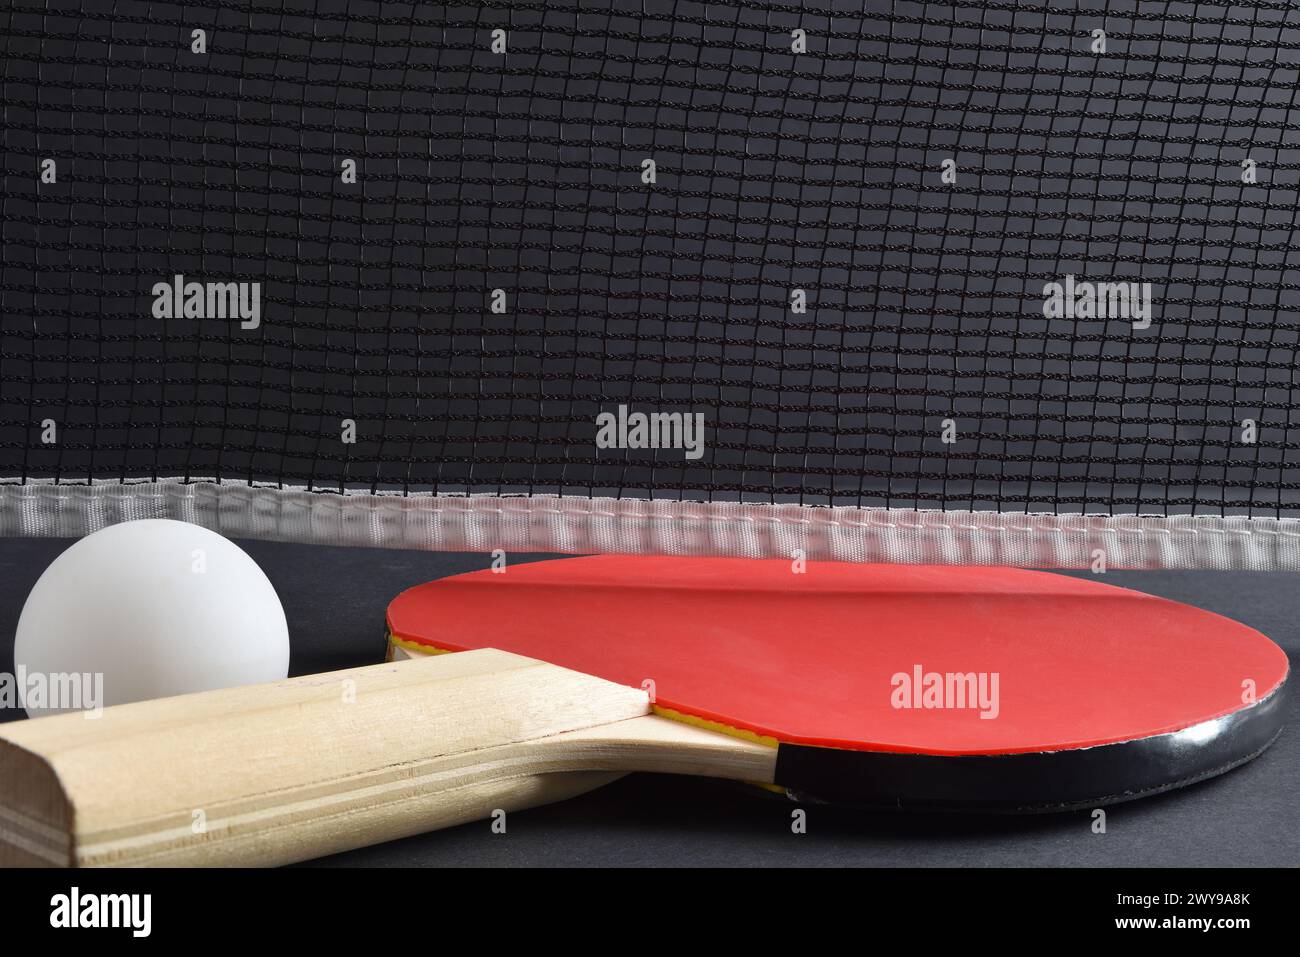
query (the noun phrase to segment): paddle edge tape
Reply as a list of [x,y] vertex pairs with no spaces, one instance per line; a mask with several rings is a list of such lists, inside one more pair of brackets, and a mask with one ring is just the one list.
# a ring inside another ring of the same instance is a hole
[[1247,708],[1173,732],[1116,743],[1057,751],[987,755],[944,755],[836,749],[784,743],[779,744],[774,780],[793,800],[883,808],[1000,813],[1052,813],[1122,803],[1204,781],[1250,761],[1268,748],[1283,730],[1290,674],[1268,695]]

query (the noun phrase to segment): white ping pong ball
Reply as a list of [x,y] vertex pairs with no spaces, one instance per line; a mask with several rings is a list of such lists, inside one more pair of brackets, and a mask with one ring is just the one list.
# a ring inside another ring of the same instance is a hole
[[[14,665],[28,676],[18,682],[28,716],[76,709],[65,700],[36,699],[33,681],[43,681],[52,689],[57,676],[102,675],[102,702],[82,702],[83,709],[285,678],[289,667],[289,636],[284,611],[271,583],[254,561],[232,542],[201,526],[173,520],[140,520],[109,526],[74,543],[47,568],[30,593],[17,624]],[[93,678],[84,679],[88,697],[93,697]]]

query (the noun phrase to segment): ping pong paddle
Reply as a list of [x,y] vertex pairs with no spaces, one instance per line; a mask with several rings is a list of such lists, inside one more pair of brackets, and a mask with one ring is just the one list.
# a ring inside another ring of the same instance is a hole
[[5,726],[0,743],[0,860],[10,863],[109,864],[272,864],[299,860],[567,797],[636,770],[706,775],[759,784],[797,798],[878,806],[1018,812],[1065,810],[1129,800],[1209,778],[1257,756],[1280,732],[1288,665],[1280,648],[1250,628],[1205,611],[1090,580],[1001,568],[810,564],[800,573],[787,561],[604,556],[550,561],[450,577],[403,592],[388,607],[391,653],[414,660],[109,708],[96,720],[67,714]]

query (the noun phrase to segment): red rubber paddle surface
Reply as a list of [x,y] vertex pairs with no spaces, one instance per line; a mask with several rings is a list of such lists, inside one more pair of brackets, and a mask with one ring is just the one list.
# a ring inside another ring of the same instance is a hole
[[[1243,709],[1243,682],[1253,681],[1256,701],[1276,690],[1287,677],[1287,658],[1275,644],[1251,628],[1209,612],[1091,580],[1023,570],[984,567],[814,564],[798,575],[785,560],[601,556],[553,560],[455,576],[410,589],[390,602],[387,621],[394,637],[447,650],[501,649],[629,685],[653,679],[659,706],[795,744],[931,754],[994,754],[1063,750],[1131,740],[1183,729]],[[922,672],[998,674],[997,718],[981,718],[979,708],[894,708],[894,675]]]

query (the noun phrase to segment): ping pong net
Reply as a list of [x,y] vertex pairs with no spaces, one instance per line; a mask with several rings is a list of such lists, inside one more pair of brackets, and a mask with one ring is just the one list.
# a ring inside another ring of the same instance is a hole
[[1296,213],[1300,167],[1285,138],[1300,118],[1295,96],[1300,32],[1288,3],[984,2],[658,2],[487,2],[14,0],[0,15],[3,182],[0,263],[0,532],[75,536],[120,519],[173,516],[240,536],[424,548],[709,554],[1085,567],[1101,552],[1112,567],[1298,568]]

